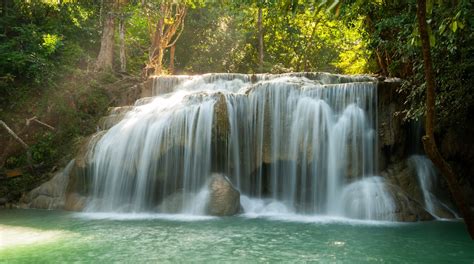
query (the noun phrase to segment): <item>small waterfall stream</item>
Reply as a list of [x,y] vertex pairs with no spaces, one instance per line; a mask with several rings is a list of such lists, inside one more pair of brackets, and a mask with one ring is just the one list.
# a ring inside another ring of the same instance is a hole
[[417,177],[418,177],[418,182],[423,195],[424,205],[425,208],[430,214],[439,219],[444,217],[439,215],[439,208],[446,210],[454,216],[457,217],[456,213],[448,206],[442,202],[438,199],[434,192],[437,188],[438,182],[438,173],[436,170],[434,165],[430,159],[423,155],[412,155],[409,160],[415,168]]
[[351,77],[318,73],[313,74],[257,75],[229,74],[212,74],[197,76],[157,77],[154,84],[155,97],[139,100],[120,122],[108,130],[95,145],[91,153],[92,197],[87,209],[91,211],[123,211],[127,212],[164,211],[163,202],[172,199],[182,213],[202,214],[206,198],[206,181],[213,172],[225,173],[242,195],[242,208],[248,212],[273,212],[343,216],[356,218],[391,220],[387,211],[394,211],[393,201],[384,189],[385,183],[382,178],[373,176],[377,170],[375,154],[377,148],[376,117],[377,96],[375,80],[366,76]]

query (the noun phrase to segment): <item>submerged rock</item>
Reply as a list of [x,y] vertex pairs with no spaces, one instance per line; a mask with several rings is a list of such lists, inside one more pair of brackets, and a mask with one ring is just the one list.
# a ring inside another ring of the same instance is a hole
[[239,191],[234,188],[232,184],[227,177],[221,174],[213,174],[211,180],[209,184],[209,193],[208,214],[216,216],[230,216],[239,213],[241,207],[240,204],[240,195]]
[[175,213],[198,214],[204,214],[216,216],[229,216],[234,215],[240,212],[240,193],[233,186],[228,178],[221,174],[213,174],[208,182],[207,186],[197,193],[183,193],[183,191],[178,191],[165,197],[157,208],[158,211],[164,213]]

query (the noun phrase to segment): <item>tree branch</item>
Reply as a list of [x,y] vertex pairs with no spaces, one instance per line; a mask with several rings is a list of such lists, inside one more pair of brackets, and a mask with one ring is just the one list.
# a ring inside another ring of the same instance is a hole
[[33,166],[31,155],[30,148],[12,129],[8,128],[10,127],[2,120],[0,120],[0,125],[2,125],[13,138],[22,145],[22,147],[26,150],[27,156],[27,161],[31,169]]

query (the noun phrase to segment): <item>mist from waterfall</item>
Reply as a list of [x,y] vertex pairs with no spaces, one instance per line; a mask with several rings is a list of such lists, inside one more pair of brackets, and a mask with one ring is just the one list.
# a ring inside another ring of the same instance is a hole
[[[349,77],[325,74],[248,75],[238,74],[210,74],[198,76],[156,77],[154,87],[155,97],[137,101],[136,105],[121,121],[106,132],[91,150],[92,199],[87,209],[91,211],[151,211],[166,212],[162,204],[166,201],[180,208],[177,212],[204,214],[203,203],[206,199],[205,182],[213,172],[225,173],[243,196],[241,202],[244,210],[253,211],[344,216],[365,219],[384,219],[387,210],[395,210],[390,196],[381,198],[385,182],[373,176],[377,170],[376,157],[376,109],[377,103],[376,84],[369,76]],[[351,196],[354,188],[362,190],[364,195],[357,197]],[[358,204],[354,206],[355,198]]]

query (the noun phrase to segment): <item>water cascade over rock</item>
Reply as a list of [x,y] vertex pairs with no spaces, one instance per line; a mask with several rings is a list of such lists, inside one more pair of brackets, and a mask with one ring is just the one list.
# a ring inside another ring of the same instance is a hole
[[434,192],[438,189],[437,186],[439,181],[437,173],[433,163],[426,156],[422,155],[412,155],[409,160],[410,164],[415,168],[420,188],[422,192],[424,205],[425,209],[432,215],[438,218],[450,218],[457,217],[456,213],[447,205],[438,199]]
[[[102,119],[101,126],[103,130],[94,135],[76,160],[67,191],[65,209],[99,212],[145,212],[223,215],[242,213],[249,215],[304,214],[379,220],[405,220],[429,219],[429,215],[388,176],[377,176],[380,153],[378,128],[389,127],[378,124],[378,80],[368,76],[347,76],[322,73],[293,73],[280,75],[210,74],[195,76],[161,76],[153,78],[152,92],[140,92],[153,95],[139,99],[133,107],[112,108],[109,116]],[[388,141],[382,141],[384,149]]]
[[[375,158],[376,144],[375,118],[376,92],[374,80],[366,76],[352,77],[324,74],[255,75],[227,74],[212,74],[200,76],[160,77],[155,79],[154,89],[155,97],[142,99],[102,136],[93,147],[90,164],[92,199],[86,210],[99,211],[144,211],[153,210],[168,197],[173,197],[174,203],[181,203],[181,212],[197,201],[197,196],[213,172],[223,172],[241,193],[254,198],[269,198],[282,203],[292,210],[299,213],[345,215],[352,216],[353,212],[342,210],[346,205],[341,197],[347,185],[373,175],[376,170]],[[360,186],[356,184],[354,188],[371,189],[373,184]],[[363,214],[362,218],[373,218],[371,214]],[[390,208],[390,199],[382,201]]]

